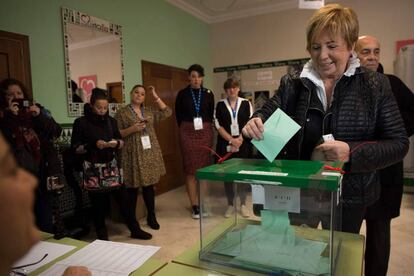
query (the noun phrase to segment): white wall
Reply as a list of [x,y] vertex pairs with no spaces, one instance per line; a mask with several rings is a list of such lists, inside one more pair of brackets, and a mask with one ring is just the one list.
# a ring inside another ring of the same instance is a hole
[[121,71],[121,65],[120,42],[121,41],[117,40],[108,43],[72,50],[69,53],[71,64],[71,78],[78,83],[79,76],[97,75],[97,83],[99,88],[106,89],[106,84],[112,82],[122,82]]
[[[300,58],[307,57],[305,31],[307,21],[314,11],[295,9],[214,24],[211,25],[212,58],[212,66],[217,67]],[[358,15],[360,26],[360,35],[367,34],[377,36],[381,42],[382,53],[381,60],[387,73],[393,73],[393,62],[395,58],[395,41],[414,38],[414,0],[343,0],[336,2],[354,9]],[[215,74],[213,88],[218,99],[222,89],[223,73]]]

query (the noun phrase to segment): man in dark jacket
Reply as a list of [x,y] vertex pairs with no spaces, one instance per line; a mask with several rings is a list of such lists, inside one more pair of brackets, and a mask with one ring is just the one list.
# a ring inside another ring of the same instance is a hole
[[[391,219],[399,216],[403,190],[403,162],[401,161],[380,171],[380,176],[381,190],[380,199],[374,204],[368,207],[366,217],[366,235],[365,276],[375,275],[377,276],[386,275],[390,253],[390,227]],[[391,87],[393,93],[399,108],[408,136],[411,136],[414,132],[414,95],[406,85],[396,76],[387,74]],[[371,36],[363,36],[358,39],[356,50],[362,66],[370,70],[383,73],[383,68],[379,62],[380,58],[380,45],[377,39]]]

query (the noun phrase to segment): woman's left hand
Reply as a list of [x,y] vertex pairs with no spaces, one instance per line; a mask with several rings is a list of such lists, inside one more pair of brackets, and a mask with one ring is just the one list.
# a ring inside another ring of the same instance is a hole
[[102,140],[98,140],[96,143],[96,147],[99,149],[103,149],[109,146],[106,141]]
[[230,141],[230,144],[236,148],[237,149],[241,147],[239,146],[241,146],[243,142],[243,138],[240,136],[236,138],[232,138]]
[[111,148],[122,148],[122,147],[124,144],[123,140],[112,140],[107,143]]
[[315,149],[320,150],[324,153],[326,162],[327,161],[337,162],[335,161],[343,162],[347,162],[349,161],[350,149],[349,145],[345,142],[341,141],[335,141],[337,140],[333,141],[327,141],[320,145],[315,148]]
[[156,98],[156,101],[159,97],[156,92],[154,86],[148,86],[148,88],[151,92],[155,100]]
[[31,112],[32,116],[35,117],[39,115],[40,113],[40,109],[37,105],[33,105],[29,107],[29,112]]

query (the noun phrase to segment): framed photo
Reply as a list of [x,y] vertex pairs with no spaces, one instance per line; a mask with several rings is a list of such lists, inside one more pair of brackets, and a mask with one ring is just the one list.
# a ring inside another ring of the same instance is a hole
[[96,87],[97,87],[97,75],[91,75],[87,76],[80,76],[79,79],[79,88],[83,89],[84,92],[86,97],[86,102],[89,102],[92,93],[92,89]]

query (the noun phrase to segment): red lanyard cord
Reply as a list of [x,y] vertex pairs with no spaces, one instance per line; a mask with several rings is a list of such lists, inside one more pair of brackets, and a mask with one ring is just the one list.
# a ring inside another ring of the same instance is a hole
[[202,145],[198,147],[200,147],[206,149],[215,154],[218,158],[218,159],[217,163],[220,164],[222,163],[230,157],[233,153],[231,152],[226,153],[223,157],[222,157],[212,149],[209,147],[205,145]]
[[[378,142],[374,141],[367,141],[362,143],[361,143],[354,147],[349,153],[349,157],[358,149],[364,145],[369,144],[375,144]],[[345,174],[346,172],[341,169],[341,168],[329,166],[330,165],[325,165],[323,168],[324,170],[337,171],[341,173],[341,174]]]

